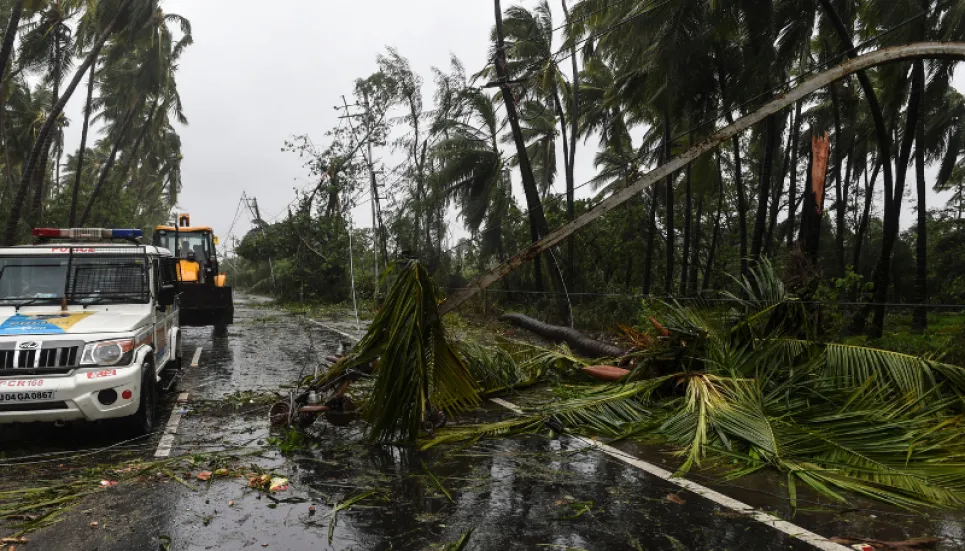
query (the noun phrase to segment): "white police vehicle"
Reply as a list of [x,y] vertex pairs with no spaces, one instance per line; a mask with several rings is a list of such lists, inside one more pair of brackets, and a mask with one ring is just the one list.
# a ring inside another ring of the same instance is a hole
[[176,260],[168,249],[138,244],[142,230],[84,229],[34,229],[35,245],[0,248],[0,423],[90,421],[122,418],[131,430],[141,434],[155,431],[157,398],[161,372],[166,368],[181,368],[181,344],[176,295]]

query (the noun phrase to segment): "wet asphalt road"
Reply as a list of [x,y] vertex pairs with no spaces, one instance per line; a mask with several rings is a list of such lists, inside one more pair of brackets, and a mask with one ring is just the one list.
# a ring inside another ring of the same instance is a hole
[[[678,550],[682,549],[803,550],[814,547],[575,442],[538,436],[484,441],[470,447],[438,449],[423,452],[363,443],[359,426],[336,428],[319,421],[314,428],[318,438],[284,456],[276,444],[288,436],[267,423],[267,405],[253,393],[276,390],[315,369],[320,359],[338,350],[343,337],[287,313],[245,302],[236,306],[236,323],[220,336],[209,329],[187,328],[184,351],[187,360],[201,347],[199,367],[186,367],[177,391],[189,393],[185,404],[177,404],[173,392],[164,399],[165,419],[176,408],[182,415],[171,453],[177,457],[226,449],[244,457],[236,461],[289,477],[292,488],[271,498],[249,489],[244,478],[215,479],[209,485],[192,481],[193,490],[173,481],[133,481],[89,497],[64,515],[64,520],[29,535],[30,543],[18,550],[126,550],[358,549],[437,549],[474,528],[466,550]],[[920,516],[880,508],[869,511],[857,500],[853,508],[828,512],[817,499],[793,513],[783,498],[780,478],[766,476],[725,484],[709,479],[701,482],[825,536],[863,536],[889,540],[940,534],[945,540],[942,549],[961,549],[962,525],[953,518]],[[36,426],[2,430],[5,478],[35,484],[100,464],[153,456],[161,436],[118,445],[117,437],[96,424],[59,429]],[[659,464],[668,462],[668,456],[628,445],[625,450]],[[476,417],[490,419],[509,413],[493,405]],[[360,496],[365,498],[333,515],[339,505]]]

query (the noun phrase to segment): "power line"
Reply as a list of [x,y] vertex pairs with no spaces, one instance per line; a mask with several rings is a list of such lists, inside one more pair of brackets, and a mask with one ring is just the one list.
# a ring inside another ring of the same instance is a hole
[[[522,290],[501,289],[490,287],[485,292],[508,294],[582,297],[613,298],[622,298],[636,300],[653,300],[667,302],[693,302],[713,304],[741,304],[774,305],[779,301],[710,297],[694,297],[632,293],[576,292],[565,293],[552,291]],[[934,304],[910,303],[885,303],[884,306],[891,308],[921,308],[965,310],[965,304],[956,304],[938,303]],[[785,302],[789,304],[842,306],[864,306],[879,304],[866,302],[823,300],[794,300]],[[462,291],[472,289],[469,287],[440,287],[448,291]]]

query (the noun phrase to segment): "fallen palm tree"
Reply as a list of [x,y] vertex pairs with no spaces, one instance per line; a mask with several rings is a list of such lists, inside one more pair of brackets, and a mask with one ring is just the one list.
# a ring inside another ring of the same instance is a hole
[[[309,414],[344,407],[344,396],[349,383],[368,377],[374,382],[361,407],[361,415],[368,423],[368,431],[371,439],[382,442],[415,441],[422,428],[432,428],[444,424],[445,418],[476,407],[480,404],[479,389],[463,361],[450,344],[437,309],[441,298],[438,288],[423,266],[414,260],[395,264],[395,279],[383,305],[364,336],[350,354],[337,362],[323,374],[308,384],[310,390],[300,395],[291,410]],[[333,389],[336,395],[326,405],[313,409],[304,405],[308,396]]]
[[509,313],[499,317],[499,321],[504,321],[537,334],[542,337],[557,342],[565,342],[573,349],[579,353],[594,357],[621,357],[628,352],[619,347],[593,339],[573,328],[548,324],[518,313]]
[[[965,507],[965,400],[965,369],[930,358],[916,357],[873,348],[820,342],[809,330],[803,304],[787,292],[768,263],[761,264],[743,283],[743,299],[731,295],[728,309],[704,310],[667,303],[665,318],[671,344],[679,349],[676,372],[658,377],[613,384],[559,387],[559,400],[524,410],[523,415],[488,424],[447,428],[422,443],[425,448],[447,443],[547,429],[611,438],[657,438],[679,448],[681,475],[704,463],[738,465],[730,475],[738,477],[769,467],[785,473],[791,501],[796,502],[797,487],[802,484],[834,499],[847,502],[844,492],[852,492],[907,508],[926,506],[957,509]],[[649,351],[639,352],[644,362]]]

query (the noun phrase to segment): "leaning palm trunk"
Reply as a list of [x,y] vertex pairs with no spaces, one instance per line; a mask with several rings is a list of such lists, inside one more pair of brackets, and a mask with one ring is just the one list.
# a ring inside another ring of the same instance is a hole
[[75,172],[75,177],[71,197],[70,222],[70,227],[74,227],[76,219],[79,191],[83,173],[90,119],[92,108],[97,59],[96,61],[96,57],[90,66],[90,71],[86,104],[84,114],[81,142],[79,147]]
[[110,153],[96,183],[80,220],[82,226],[86,224],[98,196],[106,183],[116,161],[117,155],[121,146],[125,141],[130,127],[136,112],[140,110],[142,104],[140,101],[137,106],[129,111],[121,127],[119,135],[115,140]]
[[78,69],[57,103],[49,114],[42,127],[32,150],[25,165],[19,186],[11,206],[2,242],[7,245],[13,245],[17,238],[17,230],[32,174],[37,167],[41,154],[49,144],[54,127],[61,113],[86,72],[94,62],[104,45],[113,33],[126,9],[133,0],[125,0],[117,13],[97,39],[92,50]]
[[139,131],[127,160],[121,170],[120,177],[122,184],[127,180],[138,159],[138,155],[140,150],[141,145],[147,133],[151,127],[157,111],[159,100],[156,98],[150,109],[146,122]]
[[423,424],[431,421],[436,410],[451,415],[474,408],[480,404],[479,390],[465,365],[448,340],[437,306],[440,299],[438,288],[424,267],[415,260],[394,267],[398,274],[381,309],[353,353],[337,364],[320,379],[321,384],[349,378],[356,370],[367,370],[374,365],[375,384],[363,408],[363,416],[370,424],[369,435],[373,440],[382,442],[415,441]]
[[918,118],[916,128],[915,161],[916,176],[918,223],[916,241],[916,264],[915,297],[920,306],[914,310],[912,328],[918,332],[924,332],[927,327],[927,309],[924,305],[927,301],[927,223],[928,219],[927,202],[927,189],[925,179],[925,141],[924,137],[925,117],[924,63],[920,60],[914,64],[914,71],[916,75],[915,82],[920,100],[918,106]]
[[0,81],[3,81],[6,75],[6,71],[13,49],[18,27],[22,14],[24,0],[16,0],[13,6],[0,50]]
[[815,91],[858,71],[878,65],[912,59],[940,58],[965,60],[965,43],[955,42],[922,42],[883,49],[851,59],[837,66],[817,74],[795,88],[765,104],[757,110],[737,120],[673,159],[649,172],[630,185],[613,194],[588,211],[571,222],[557,228],[506,262],[486,272],[464,290],[451,297],[440,309],[443,314],[449,312],[547,249],[566,239],[661,179],[681,169],[701,156],[771,115],[778,112]]

